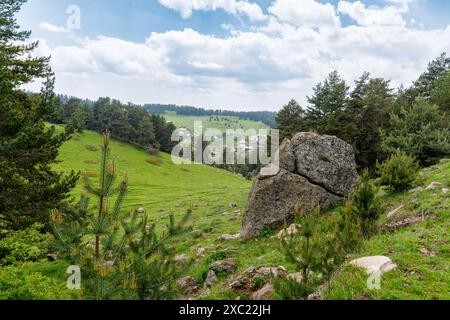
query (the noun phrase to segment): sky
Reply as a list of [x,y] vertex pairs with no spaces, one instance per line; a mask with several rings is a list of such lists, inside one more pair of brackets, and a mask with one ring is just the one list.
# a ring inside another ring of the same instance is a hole
[[[450,0],[190,0],[28,0],[19,14],[18,20],[23,29],[32,30],[32,39],[40,42],[36,55],[51,56],[51,63],[56,76],[55,92],[90,99],[107,96],[131,103],[162,103],[245,111],[266,110],[276,111],[293,98],[305,107],[315,84],[323,80],[331,71],[337,70],[350,85],[366,70],[374,76],[391,80],[392,87],[409,86],[425,69],[428,63],[443,52],[450,52]],[[36,82],[26,89],[37,90],[40,84]]]

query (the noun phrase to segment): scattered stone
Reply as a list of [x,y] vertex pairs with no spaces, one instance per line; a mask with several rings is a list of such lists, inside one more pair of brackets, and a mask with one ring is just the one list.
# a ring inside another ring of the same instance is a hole
[[255,300],[265,300],[269,298],[275,292],[274,287],[270,284],[266,284],[264,287],[254,293],[252,297],[254,301]]
[[287,274],[287,270],[283,266],[279,266],[277,267],[264,267],[260,268],[255,272],[257,273],[264,276],[265,278],[269,278],[272,276],[277,277],[281,276],[285,276]]
[[230,259],[224,259],[226,260],[222,260],[216,261],[211,264],[211,268],[219,272],[231,273],[235,271],[236,270],[236,266],[234,262]]
[[288,278],[299,283],[302,281],[303,277],[302,273],[300,272],[296,272],[298,273],[293,273],[288,275],[287,278]]
[[232,235],[226,234],[225,234],[219,237],[218,239],[219,241],[223,241],[230,240],[239,239],[241,235],[240,234],[240,233]]
[[412,189],[407,192],[411,193],[417,193],[422,191],[425,189],[421,186],[419,186],[417,187]]
[[183,291],[184,294],[193,294],[197,292],[199,288],[198,287],[197,281],[192,277],[190,275],[179,280],[177,283],[178,288]]
[[402,211],[404,207],[404,205],[402,205],[400,206],[394,210],[388,213],[387,216],[388,219],[394,219],[400,211]]
[[189,259],[188,255],[186,254],[181,254],[183,255],[175,256],[174,260],[176,265],[179,267],[181,267],[185,265]]
[[145,213],[145,209],[141,207],[137,209],[137,213],[141,214],[144,213]]
[[242,278],[240,278],[230,283],[230,288],[234,289],[235,290],[239,290],[246,286],[246,279]]
[[340,202],[347,197],[358,180],[355,159],[352,147],[343,141],[333,136],[321,136],[314,133],[299,133],[291,140],[285,140],[280,148],[280,168],[275,175],[269,176],[258,175],[253,184],[243,218],[241,234],[245,240],[259,235],[264,227],[277,228],[294,221],[294,208],[297,206],[306,213],[311,212],[317,205],[325,210]]
[[212,270],[211,269],[208,273],[206,280],[204,285],[205,289],[210,289],[218,280],[218,279],[214,271]]
[[383,228],[389,231],[399,230],[398,229],[406,227],[413,224],[416,224],[422,221],[423,219],[420,217],[409,217],[393,223],[387,224]]
[[163,215],[165,216],[161,216],[160,219],[164,219],[163,220],[171,218],[170,217],[170,215]]
[[426,190],[432,190],[440,186],[442,186],[442,183],[438,182],[433,182],[424,189]]
[[443,187],[442,192],[445,193],[449,192],[450,189],[448,188],[444,188]]
[[241,215],[241,210],[235,210],[233,213],[237,216]]
[[58,255],[55,253],[51,253],[47,254],[47,257],[48,261],[53,262],[57,260]]
[[436,253],[433,251],[428,250],[426,247],[423,247],[419,249],[420,253],[425,255],[432,256],[432,257],[436,256]]
[[351,264],[364,269],[369,273],[380,272],[381,274],[392,270],[398,266],[392,262],[391,259],[385,256],[369,256],[353,260],[350,262]]

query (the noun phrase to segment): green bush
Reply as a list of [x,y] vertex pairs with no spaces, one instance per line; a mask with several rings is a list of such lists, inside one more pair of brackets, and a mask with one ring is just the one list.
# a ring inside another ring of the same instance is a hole
[[251,279],[251,281],[250,286],[252,291],[256,291],[262,288],[265,284],[265,278],[261,275],[257,275]]
[[353,217],[360,229],[361,233],[364,238],[368,238],[376,232],[377,226],[377,222],[380,217],[382,212],[380,204],[377,197],[378,188],[371,182],[368,171],[365,170],[356,189],[354,191],[351,196],[351,210]]
[[51,236],[40,232],[43,226],[40,224],[34,224],[33,226],[24,230],[11,232],[4,238],[0,240],[0,264],[4,265],[11,264],[16,262],[35,261],[37,260],[47,253],[49,244],[51,240]]
[[389,159],[382,164],[377,164],[377,169],[380,176],[379,183],[395,191],[403,191],[409,189],[412,185],[416,177],[419,170],[419,165],[415,158],[406,154],[398,149],[391,155]]
[[73,298],[73,293],[66,288],[64,281],[59,281],[53,278],[47,277],[38,272],[31,271],[33,268],[34,263],[27,263],[20,265],[6,266],[0,268],[0,300],[64,300]]
[[394,154],[397,148],[408,154],[417,158],[422,165],[432,165],[437,163],[439,159],[450,155],[450,132],[448,129],[448,119],[439,111],[438,107],[424,100],[417,100],[411,108],[403,108],[399,114],[391,114],[389,123],[389,127],[381,130],[382,138],[382,149],[385,154]]

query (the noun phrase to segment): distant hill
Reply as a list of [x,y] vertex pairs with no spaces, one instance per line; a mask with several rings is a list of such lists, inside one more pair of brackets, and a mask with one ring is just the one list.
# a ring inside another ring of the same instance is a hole
[[152,113],[165,114],[169,112],[174,113],[178,115],[191,116],[221,116],[236,117],[242,120],[249,120],[257,122],[262,122],[267,126],[272,128],[276,128],[276,120],[275,120],[277,113],[268,111],[253,111],[249,112],[241,111],[231,111],[216,109],[218,110],[211,110],[189,106],[168,105],[158,104],[145,104],[144,107]]

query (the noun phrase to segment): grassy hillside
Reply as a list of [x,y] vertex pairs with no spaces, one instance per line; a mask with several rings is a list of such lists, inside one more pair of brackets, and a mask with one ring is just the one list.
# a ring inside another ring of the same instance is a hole
[[[128,169],[130,188],[125,207],[129,209],[140,206],[145,208],[154,222],[160,225],[167,223],[167,214],[172,213],[179,218],[191,200],[195,205],[191,221],[192,231],[175,239],[174,244],[178,254],[186,254],[194,259],[194,263],[187,273],[199,281],[201,287],[212,261],[230,257],[236,262],[237,270],[234,274],[220,274],[218,283],[210,291],[200,290],[198,299],[223,299],[250,298],[251,293],[232,290],[229,285],[235,277],[249,267],[285,266],[289,272],[297,271],[286,259],[281,251],[279,242],[274,236],[278,230],[269,230],[260,238],[245,242],[238,240],[219,241],[219,237],[224,234],[235,234],[239,232],[242,216],[251,182],[227,172],[201,165],[176,166],[171,163],[170,155],[162,154],[159,165],[157,159],[150,159],[146,151],[113,140],[111,147],[113,159],[117,159],[121,173]],[[444,162],[436,166],[423,170],[417,179],[417,185],[425,186],[436,180],[443,185],[433,190],[416,193],[391,194],[385,193],[382,197],[385,214],[403,203],[406,207],[396,219],[401,220],[407,217],[422,217],[418,223],[393,231],[385,231],[365,242],[361,251],[350,256],[348,260],[368,255],[388,255],[399,267],[382,277],[381,290],[367,290],[367,274],[345,263],[323,295],[328,299],[408,299],[412,298],[449,299],[450,268],[450,222],[450,203],[448,195],[441,190],[448,187],[450,175],[450,163]],[[59,170],[73,169],[87,171],[94,178],[98,168],[99,151],[92,151],[100,142],[100,135],[90,132],[84,132],[61,147]],[[195,255],[199,248],[206,249],[202,256]],[[389,223],[384,215],[380,225]],[[79,192],[79,187],[74,192],[75,197]],[[337,208],[327,213],[337,213]]]
[[[157,157],[149,156],[148,152],[140,148],[113,140],[111,144],[111,159],[117,160],[119,175],[128,172],[130,185],[124,206],[128,211],[139,206],[145,208],[155,223],[160,221],[160,216],[164,216],[170,213],[179,214],[183,213],[191,201],[196,205],[198,214],[193,217],[198,224],[206,217],[206,209],[223,211],[231,201],[243,206],[251,183],[247,180],[231,173],[204,165],[176,165],[172,163],[170,155],[162,153]],[[95,181],[98,174],[99,166],[101,136],[95,132],[85,131],[63,145],[58,158],[61,162],[56,166],[56,170],[63,171],[75,170],[85,172]],[[81,180],[72,194],[77,197],[81,190]]]
[[238,117],[228,116],[193,116],[179,115],[174,112],[167,112],[163,114],[167,120],[172,122],[176,127],[184,127],[192,131],[194,128],[194,121],[202,121],[203,123],[204,129],[209,128],[213,128],[218,129],[222,131],[229,129],[245,129],[243,130],[251,129],[260,130],[258,129],[269,128],[261,122],[258,122],[250,120],[244,120]]
[[432,190],[426,190],[415,193],[405,193],[394,195],[384,195],[383,200],[386,213],[402,205],[406,206],[393,221],[388,221],[385,216],[382,221],[382,225],[404,221],[403,219],[418,218],[418,223],[394,230],[385,229],[385,231],[364,243],[362,250],[351,258],[375,255],[384,255],[390,257],[399,267],[381,277],[381,290],[369,290],[366,284],[368,276],[364,272],[347,264],[336,275],[329,288],[325,292],[325,298],[332,299],[450,299],[450,195],[448,191],[450,180],[450,161],[444,159],[440,164],[423,170],[417,180],[417,184],[426,187],[432,182],[439,182],[443,184]]

